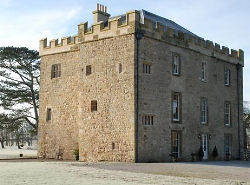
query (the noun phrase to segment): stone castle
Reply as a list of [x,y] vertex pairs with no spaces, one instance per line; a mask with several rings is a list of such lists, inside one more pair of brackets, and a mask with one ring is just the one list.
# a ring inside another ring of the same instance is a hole
[[39,143],[38,157],[53,158],[74,159],[73,151],[79,149],[80,161],[115,161],[138,162],[166,162],[172,159],[189,161],[200,150],[204,152],[203,160],[213,159],[213,152],[216,145],[218,152],[218,159],[222,160],[229,157],[233,159],[240,158],[243,151],[243,135],[242,118],[243,96],[242,73],[244,62],[244,54],[242,50],[236,51],[201,38],[172,21],[144,10],[128,12],[120,16],[110,17],[105,6],[97,4],[97,10],[93,12],[94,18],[93,24],[89,27],[87,22],[79,23],[78,28],[78,35],[71,37],[62,38],[60,42],[56,39],[50,41],[48,46],[47,39],[40,40],[41,71]]

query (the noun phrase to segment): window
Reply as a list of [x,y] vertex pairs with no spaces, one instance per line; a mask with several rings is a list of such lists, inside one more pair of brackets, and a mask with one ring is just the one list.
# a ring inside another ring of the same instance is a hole
[[143,73],[150,74],[151,74],[151,64],[143,63]]
[[230,126],[231,124],[231,107],[230,102],[225,102],[224,110],[225,109],[224,111],[225,123],[226,126]]
[[52,114],[51,108],[47,108],[47,111],[46,120],[49,121],[51,120]]
[[226,156],[227,154],[231,154],[231,150],[232,136],[229,134],[225,134],[224,139],[224,144],[225,150],[224,148],[225,151]]
[[86,76],[90,75],[92,73],[91,69],[91,65],[87,65],[89,66],[86,66]]
[[173,57],[172,61],[173,59],[172,66],[172,73],[175,75],[180,75],[180,55],[173,53]]
[[207,98],[201,98],[201,123],[203,124],[207,124],[208,120],[208,107]]
[[225,85],[228,86],[230,85],[230,70],[229,69],[225,69]]
[[61,75],[61,64],[53,64],[51,67],[51,79],[54,78],[60,77]]
[[174,158],[178,158],[180,157],[181,149],[181,131],[172,131],[171,134],[171,153],[176,157]]
[[119,67],[119,73],[122,73],[122,64],[120,62]]
[[206,81],[206,63],[204,62],[202,62],[202,72],[201,76],[202,74],[201,79],[202,81]]
[[116,149],[115,148],[115,144],[116,143],[112,142],[112,150]]
[[153,125],[154,123],[154,116],[150,115],[143,115],[142,118],[142,125]]
[[172,96],[172,121],[177,122],[181,121],[180,120],[181,106],[180,108],[181,98],[180,93],[174,92]]
[[92,100],[91,103],[91,112],[97,111],[97,101],[96,100]]

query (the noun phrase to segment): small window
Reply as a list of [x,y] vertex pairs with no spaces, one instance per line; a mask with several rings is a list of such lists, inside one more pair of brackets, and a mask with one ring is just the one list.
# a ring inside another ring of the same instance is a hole
[[87,67],[86,65],[86,76],[90,75],[92,73],[91,66],[92,65],[88,65]]
[[56,78],[61,76],[61,64],[53,64],[51,67],[51,79]]
[[116,149],[115,148],[115,144],[116,143],[112,142],[112,150]]
[[91,103],[91,112],[97,111],[97,101],[96,100],[92,100]]
[[224,118],[225,124],[226,126],[230,126],[231,124],[231,107],[230,102],[225,102],[224,110],[225,108],[224,113],[224,114],[225,120]]
[[173,53],[173,57],[172,61],[173,59],[172,66],[172,73],[175,75],[180,75],[180,55],[179,55],[175,53]]
[[230,70],[229,69],[225,69],[225,84],[226,86],[230,86]]
[[143,73],[147,74],[151,74],[151,64],[143,63]]
[[49,121],[51,120],[52,114],[51,108],[47,108],[47,111],[46,120]]
[[207,98],[201,98],[201,123],[203,124],[207,124],[208,120],[207,122],[208,118],[207,120],[208,116],[208,109]]
[[206,63],[204,62],[202,62],[202,68],[201,79],[202,81],[206,81]]
[[142,118],[142,125],[154,125],[154,116],[150,115],[143,115]]
[[120,62],[119,67],[119,73],[122,73],[122,64]]
[[180,115],[181,109],[180,104],[181,102],[180,97],[181,99],[180,94],[180,93],[175,92],[174,94],[173,92],[172,99],[172,121],[177,122],[181,121],[180,120]]

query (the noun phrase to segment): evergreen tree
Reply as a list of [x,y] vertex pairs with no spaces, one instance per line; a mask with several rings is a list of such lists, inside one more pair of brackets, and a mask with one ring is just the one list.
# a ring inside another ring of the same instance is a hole
[[38,103],[39,95],[40,66],[40,61],[38,52],[24,47],[4,47],[0,49],[0,106],[7,114],[11,115],[12,123],[22,122],[26,122],[32,126],[34,132],[37,132],[39,117],[38,109],[39,105]]

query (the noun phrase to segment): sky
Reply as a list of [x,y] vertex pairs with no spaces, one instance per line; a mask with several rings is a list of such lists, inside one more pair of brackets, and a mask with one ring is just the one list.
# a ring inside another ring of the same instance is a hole
[[174,21],[199,36],[206,40],[210,40],[236,50],[243,49],[245,53],[244,79],[243,88],[244,86],[243,96],[245,101],[250,101],[250,66],[249,62],[250,56],[250,0],[177,0],[128,0],[124,1],[106,0],[51,0],[0,0],[0,46],[24,46],[29,48],[38,50],[40,39],[47,37],[49,40],[77,34],[77,25],[82,22],[89,21],[90,25],[93,20],[92,11],[96,10],[96,4],[99,3],[106,5],[111,16],[119,15],[131,10],[137,10],[144,9],[151,12]]

